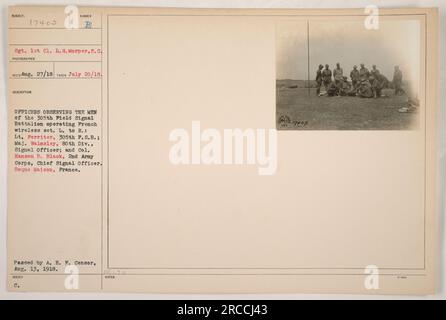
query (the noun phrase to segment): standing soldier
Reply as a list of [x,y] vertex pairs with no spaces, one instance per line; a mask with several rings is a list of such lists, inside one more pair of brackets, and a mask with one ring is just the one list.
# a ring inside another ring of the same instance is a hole
[[337,62],[336,67],[333,71],[333,75],[336,87],[339,89],[341,88],[341,86],[343,78],[343,69],[341,68],[339,62],[338,64]]
[[402,73],[398,66],[395,66],[394,70],[393,81],[393,86],[395,89],[395,95],[404,94],[404,90],[402,88]]
[[367,68],[365,67],[363,63],[361,63],[359,72],[359,76],[361,81],[368,80],[369,76],[369,72]]
[[371,72],[370,70],[370,75],[374,77],[376,79],[380,76],[380,72],[379,71],[376,67],[376,65],[373,65],[372,68]]
[[357,87],[358,83],[360,79],[359,71],[357,70],[357,66],[355,65],[354,64],[353,69],[350,73],[350,77],[352,81],[352,86],[355,90]]
[[322,78],[325,89],[328,92],[329,87],[332,81],[331,76],[332,78],[332,72],[329,68],[329,65],[327,64],[326,63],[325,68],[322,72]]
[[316,79],[317,89],[316,91],[317,95],[320,95],[320,91],[322,84],[322,74],[323,66],[324,65],[320,64],[317,71],[316,75]]
[[376,98],[378,98],[382,96],[382,94],[381,93],[384,85],[383,78],[380,74],[378,74],[375,76],[371,75],[370,78],[370,82],[372,86],[373,96]]

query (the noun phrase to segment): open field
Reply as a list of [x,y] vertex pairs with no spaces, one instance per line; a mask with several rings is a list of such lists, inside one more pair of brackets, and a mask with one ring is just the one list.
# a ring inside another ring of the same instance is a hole
[[397,111],[402,107],[407,107],[407,95],[395,96],[393,89],[384,89],[383,93],[387,97],[374,98],[317,96],[314,81],[310,82],[311,89],[305,88],[307,81],[301,80],[276,80],[276,127],[280,130],[401,130],[417,129],[418,125],[418,108],[414,111],[403,113]]

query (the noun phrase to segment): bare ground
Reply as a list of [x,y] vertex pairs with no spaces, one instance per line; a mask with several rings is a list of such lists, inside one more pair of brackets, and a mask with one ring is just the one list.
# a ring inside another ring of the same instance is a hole
[[312,88],[305,88],[306,82],[301,80],[277,80],[276,87],[276,121],[277,129],[282,130],[400,130],[414,129],[418,127],[418,109],[407,113],[397,112],[402,107],[407,106],[407,95],[395,96],[393,89],[384,89],[383,92],[387,97],[374,98],[317,96],[313,81],[311,84]]

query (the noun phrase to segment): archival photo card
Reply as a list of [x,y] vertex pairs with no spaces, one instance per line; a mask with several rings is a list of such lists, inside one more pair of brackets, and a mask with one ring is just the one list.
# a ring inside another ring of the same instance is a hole
[[8,244],[7,270],[8,290],[20,292],[64,292],[233,293],[434,294],[437,289],[437,133],[438,11],[434,8],[379,9],[379,14],[370,14],[361,9],[202,9],[46,6],[10,6],[8,16]]

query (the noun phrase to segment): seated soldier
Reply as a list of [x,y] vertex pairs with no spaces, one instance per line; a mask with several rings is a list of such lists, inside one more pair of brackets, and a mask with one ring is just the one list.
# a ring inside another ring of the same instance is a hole
[[339,89],[339,95],[342,96],[346,96],[350,92],[352,87],[348,81],[347,77],[345,76],[343,76]]
[[368,80],[362,80],[359,85],[358,90],[358,96],[365,98],[369,98],[373,97],[374,93],[373,94],[372,86]]
[[338,95],[338,88],[334,82],[332,82],[328,85],[327,92],[328,96],[334,96]]
[[358,94],[358,84],[357,87],[351,86],[351,88],[347,93],[348,96],[357,96]]

